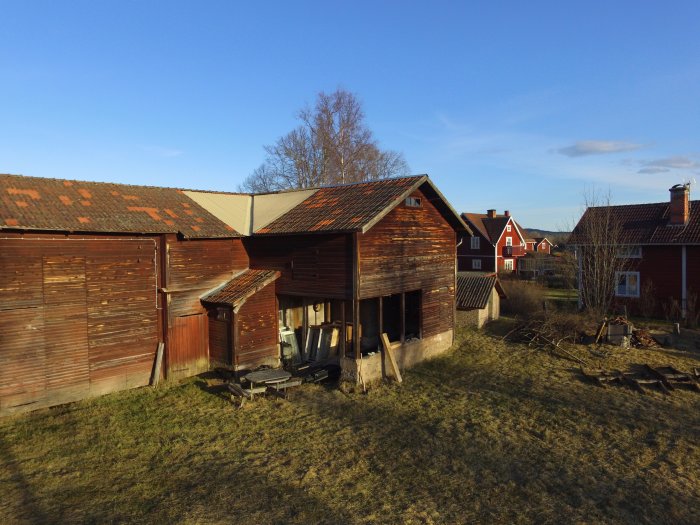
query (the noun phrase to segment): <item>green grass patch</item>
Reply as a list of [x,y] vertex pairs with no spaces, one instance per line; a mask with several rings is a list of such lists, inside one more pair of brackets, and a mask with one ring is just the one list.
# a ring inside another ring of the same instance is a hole
[[[291,401],[263,397],[238,409],[199,378],[158,389],[146,388],[0,420],[0,522],[280,523],[696,523],[700,501],[700,394],[679,390],[668,396],[651,391],[645,396],[622,388],[601,388],[582,381],[573,364],[545,352],[502,341],[495,333],[464,331],[452,352],[407,371],[403,385],[387,383],[362,394],[308,384],[291,393]],[[586,348],[577,347],[572,350],[595,366],[624,368],[631,363],[671,364],[684,369],[700,365],[698,352],[659,350],[615,350],[604,360],[594,361]],[[507,321],[493,327],[506,332]]]

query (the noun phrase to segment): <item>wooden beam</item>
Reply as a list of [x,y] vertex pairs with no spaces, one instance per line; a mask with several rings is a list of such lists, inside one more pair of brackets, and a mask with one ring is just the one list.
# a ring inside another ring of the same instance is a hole
[[389,359],[395,377],[398,383],[402,383],[402,377],[398,366],[387,334],[382,332],[381,338],[384,350]]

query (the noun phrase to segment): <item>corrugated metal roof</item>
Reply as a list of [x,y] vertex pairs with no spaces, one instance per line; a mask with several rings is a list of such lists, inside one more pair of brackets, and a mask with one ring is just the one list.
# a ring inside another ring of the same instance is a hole
[[[619,244],[700,244],[700,201],[690,201],[690,208],[689,219],[686,225],[669,225],[669,218],[670,202],[611,206],[609,208],[612,220],[620,224],[622,232]],[[585,244],[584,231],[586,221],[596,221],[601,214],[607,214],[607,207],[593,207],[587,209],[572,233],[569,242],[573,244]]]
[[177,233],[189,238],[233,237],[239,235],[234,228],[225,224],[178,189],[43,178],[14,175],[0,175],[0,229],[17,229],[76,232]]
[[261,289],[275,280],[281,275],[279,271],[271,270],[264,270],[248,269],[235,276],[222,286],[218,288],[201,298],[203,303],[232,305],[234,307]]
[[481,274],[469,275],[463,273],[458,275],[457,280],[457,285],[456,304],[458,309],[483,309],[488,303],[492,290],[496,287],[498,292],[501,297],[505,297],[498,278],[494,275],[485,275]]
[[359,231],[389,207],[395,204],[410,190],[426,180],[427,176],[413,176],[340,186],[321,188],[285,214],[255,232],[257,234],[288,234],[314,232]]

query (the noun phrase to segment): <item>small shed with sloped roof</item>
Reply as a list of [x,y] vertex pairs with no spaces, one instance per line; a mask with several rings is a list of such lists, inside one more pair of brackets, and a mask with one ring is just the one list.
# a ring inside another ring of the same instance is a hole
[[207,309],[209,317],[209,355],[211,364],[232,365],[235,370],[250,369],[263,365],[276,366],[280,364],[279,340],[276,310],[276,300],[274,282],[280,276],[280,272],[273,270],[262,270],[246,269],[224,284],[205,295],[201,300]]
[[507,297],[498,278],[495,274],[485,274],[468,272],[458,273],[456,302],[457,314],[457,325],[481,328],[485,323],[500,318],[500,300]]

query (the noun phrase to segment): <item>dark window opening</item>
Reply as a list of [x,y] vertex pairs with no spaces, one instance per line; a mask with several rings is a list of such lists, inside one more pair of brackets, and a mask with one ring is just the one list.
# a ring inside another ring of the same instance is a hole
[[395,342],[401,340],[402,330],[401,301],[401,294],[393,294],[395,295],[387,296],[382,298],[382,331],[387,334],[390,341]]
[[405,331],[404,336],[406,340],[421,338],[421,291],[419,290],[405,293]]
[[378,298],[365,299],[360,301],[360,325],[359,329],[360,341],[360,350],[365,353],[377,350],[380,342],[379,335],[379,302]]

